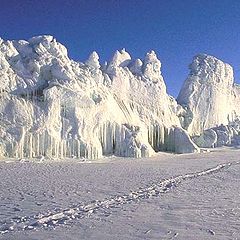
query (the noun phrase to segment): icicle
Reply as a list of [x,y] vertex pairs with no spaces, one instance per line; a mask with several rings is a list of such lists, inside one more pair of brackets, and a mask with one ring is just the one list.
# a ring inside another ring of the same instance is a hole
[[79,149],[80,147],[79,140],[78,139],[74,140],[76,141],[76,150],[75,148],[76,153],[76,157],[79,158],[80,158],[80,153]]
[[63,157],[64,159],[67,155],[67,140],[63,140]]
[[151,139],[152,147],[154,143],[153,134],[154,129],[152,125],[151,126]]
[[79,141],[79,158],[83,157],[82,156],[82,143],[83,142]]
[[60,141],[59,149],[60,153],[60,157],[62,160],[63,156],[63,141],[64,140]]
[[32,158],[33,157],[33,153],[32,144],[33,144],[32,139],[32,135],[33,134],[29,133],[29,157]]

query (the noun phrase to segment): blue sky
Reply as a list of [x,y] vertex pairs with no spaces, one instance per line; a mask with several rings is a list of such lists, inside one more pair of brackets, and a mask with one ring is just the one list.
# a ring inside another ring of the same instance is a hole
[[70,57],[79,61],[84,61],[91,51],[96,50],[99,54],[102,62],[110,59],[116,49],[126,48],[133,58],[143,58],[146,52],[152,49],[156,51],[162,63],[162,69],[168,92],[176,97],[188,73],[188,68],[193,56],[199,53],[207,53],[215,56],[231,64],[234,68],[236,81],[239,82],[240,74],[240,1],[236,0],[114,0],[16,0],[0,0],[0,36],[4,39],[27,39],[36,35],[49,34],[54,36],[68,48]]

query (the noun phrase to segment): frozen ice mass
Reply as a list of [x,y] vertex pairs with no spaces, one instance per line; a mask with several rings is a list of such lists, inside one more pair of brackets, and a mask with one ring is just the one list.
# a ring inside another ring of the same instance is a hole
[[[88,239],[177,239],[182,240],[191,239],[237,239],[239,235],[239,175],[240,163],[239,159],[240,131],[240,87],[234,81],[233,70],[231,66],[212,56],[201,54],[195,56],[189,67],[189,73],[176,99],[168,94],[161,70],[161,62],[154,51],[147,52],[144,59],[133,59],[125,49],[117,50],[109,61],[101,65],[100,56],[94,50],[83,63],[69,59],[67,49],[51,36],[37,36],[28,40],[12,41],[0,40],[0,190],[0,238],[4,240]],[[170,154],[172,153],[197,153],[195,154]]]
[[226,145],[240,145],[240,87],[234,81],[233,70],[231,66],[212,56],[204,54],[197,55],[189,67],[190,71],[176,100],[172,96],[168,95],[161,71],[161,63],[154,51],[147,52],[144,59],[132,59],[129,53],[124,49],[116,51],[110,61],[101,66],[98,54],[94,51],[84,63],[74,61],[68,57],[67,49],[52,36],[38,36],[27,40],[11,41],[0,39],[0,156],[16,158],[32,158],[44,156],[51,158],[77,158],[96,159],[106,156],[113,155],[127,157],[149,157],[160,151],[167,151],[179,153],[187,153],[200,152],[201,148],[209,148]]

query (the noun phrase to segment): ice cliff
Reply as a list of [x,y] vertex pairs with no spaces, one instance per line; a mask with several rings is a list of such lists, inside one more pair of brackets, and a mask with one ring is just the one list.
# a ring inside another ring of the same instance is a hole
[[68,57],[67,49],[51,36],[37,36],[28,40],[12,41],[7,41],[0,39],[0,156],[15,157],[19,158],[44,156],[60,158],[70,157],[94,159],[109,155],[113,155],[128,157],[137,157],[150,156],[159,151],[170,151],[180,153],[199,152],[199,147],[212,147],[236,142],[240,142],[238,135],[240,130],[239,118],[240,112],[240,87],[234,83],[232,67],[212,56],[204,54],[197,55],[190,66],[190,72],[176,100],[167,94],[166,88],[161,71],[161,63],[154,51],[147,53],[144,59],[132,59],[128,52],[124,49],[115,52],[111,60],[101,66],[98,54],[94,51],[84,63],[74,61]]
[[178,103],[185,107],[184,127],[186,128],[191,135],[203,133],[201,132],[206,129],[222,124],[226,125],[238,117],[240,112],[239,100],[240,95],[239,86],[234,83],[233,70],[231,66],[212,56],[202,54],[196,56],[190,66],[190,72],[188,77],[184,83],[177,99]]
[[186,131],[182,127],[178,116],[185,110],[167,93],[165,84],[161,72],[161,64],[154,51],[147,53],[144,59],[133,60],[126,50],[116,51],[109,63],[100,65],[98,53],[93,52],[83,64],[69,59],[67,49],[51,36],[38,36],[28,40],[12,41],[0,40],[0,155],[11,157],[33,157],[44,156],[60,158],[69,157],[95,159],[106,155],[131,156],[135,157],[150,156],[159,151],[171,151],[181,153],[196,152],[200,150],[193,142]]
[[184,107],[184,111],[182,112],[180,117],[182,125],[194,139],[198,146],[203,147],[210,147],[235,144],[239,143],[238,136],[240,133],[239,129],[240,125],[239,119],[240,113],[240,86],[234,82],[233,70],[231,66],[212,56],[201,54],[196,56],[190,66],[190,71],[189,75],[184,83],[177,99],[178,103]]

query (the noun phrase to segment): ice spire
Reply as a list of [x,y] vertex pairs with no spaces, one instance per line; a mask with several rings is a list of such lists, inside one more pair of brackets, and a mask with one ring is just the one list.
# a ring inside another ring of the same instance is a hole
[[87,65],[91,67],[99,69],[100,68],[99,57],[96,51],[93,51],[90,55],[88,59],[85,63]]
[[114,55],[107,68],[107,73],[111,73],[110,74],[114,72],[114,68],[115,69],[118,67],[124,67],[128,66],[129,62],[130,64],[131,58],[131,57],[128,52],[127,53],[124,48],[120,51],[117,50]]
[[161,62],[160,61],[157,57],[156,53],[153,50],[146,54],[143,65],[143,70],[144,76],[148,78],[153,80],[153,81],[157,80],[160,77],[161,73],[161,69],[160,71],[161,66]]

